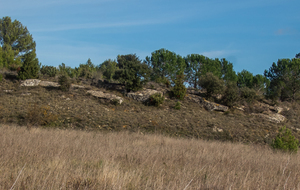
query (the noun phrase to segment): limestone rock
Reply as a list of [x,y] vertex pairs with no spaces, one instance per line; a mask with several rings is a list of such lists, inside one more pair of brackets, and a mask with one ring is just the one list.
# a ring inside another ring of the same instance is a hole
[[39,84],[40,86],[47,87],[59,87],[60,85],[56,82],[45,81],[41,81]]
[[223,112],[228,111],[228,107],[223,105],[212,102],[209,101],[199,96],[191,94],[188,94],[187,99],[188,99],[199,104],[205,108],[206,110],[211,111],[221,111]]
[[2,90],[7,93],[13,92],[13,90]]
[[203,105],[205,106],[203,107],[209,111],[220,111],[224,112],[228,111],[228,107],[220,104],[217,104],[213,102],[208,101],[204,99]]
[[98,91],[90,90],[86,92],[90,94],[93,96],[100,98],[106,99],[110,101],[118,100],[118,103],[121,104],[122,104],[123,100],[122,98],[113,94],[105,93],[101,91]]
[[42,80],[34,79],[27,79],[23,81],[22,81],[20,85],[21,86],[38,86],[41,81]]
[[131,92],[127,94],[127,97],[131,98],[138,101],[144,102],[148,100],[151,95],[158,93],[162,95],[164,94],[163,92],[151,89],[144,89],[146,90],[135,92]]
[[213,128],[213,132],[223,132],[223,129],[222,129],[215,127]]
[[87,87],[81,85],[71,84],[71,85],[72,88],[83,89]]
[[278,113],[265,114],[259,113],[253,113],[251,114],[265,119],[266,119],[271,122],[278,123],[282,122],[286,120],[285,116],[282,115]]

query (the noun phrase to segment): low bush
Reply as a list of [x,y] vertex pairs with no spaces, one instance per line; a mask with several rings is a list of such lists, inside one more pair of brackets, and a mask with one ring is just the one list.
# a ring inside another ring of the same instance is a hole
[[222,98],[223,103],[229,107],[231,107],[232,109],[232,107],[237,105],[240,98],[239,93],[239,89],[236,84],[237,83],[228,83],[226,87],[226,89],[224,93],[224,96]]
[[42,66],[42,68],[40,70],[41,74],[46,75],[48,75],[50,77],[55,77],[58,72],[58,69],[56,67],[52,66]]
[[29,107],[29,108],[25,117],[25,122],[26,120],[27,125],[43,125],[45,126],[54,125],[57,120],[58,120],[58,116],[50,111],[50,107],[48,106],[39,106],[36,104],[33,106]]
[[4,75],[0,74],[0,82],[2,82],[3,78],[3,76]]
[[71,87],[71,83],[69,79],[66,75],[61,75],[59,78],[58,84],[59,82],[60,86],[60,89],[63,91],[69,91],[70,87]]
[[166,79],[168,78],[163,77],[159,77],[155,79],[155,82],[159,84],[163,84],[166,85],[167,88],[169,88],[171,84],[170,80]]
[[181,103],[178,101],[177,101],[174,107],[175,109],[180,110],[181,108]]
[[296,153],[298,149],[299,145],[299,143],[298,139],[295,138],[295,136],[293,136],[290,130],[285,127],[282,127],[279,131],[278,135],[276,137],[273,141],[271,145],[274,149],[279,149],[285,151],[293,152]]
[[247,87],[243,87],[240,89],[241,93],[241,98],[243,98],[246,102],[251,103],[255,100],[257,99],[256,91],[253,89],[251,89]]
[[224,85],[224,81],[217,76],[210,72],[209,72],[204,75],[200,77],[199,82],[199,86],[205,89],[206,89],[206,97],[211,99],[212,95],[223,94],[225,86]]
[[178,74],[180,75],[177,75],[175,80],[174,81],[175,85],[172,89],[172,95],[176,98],[182,100],[183,100],[186,94],[187,89],[186,88],[184,84],[184,82],[185,76],[182,74]]
[[157,107],[162,104],[163,104],[165,97],[159,93],[155,93],[157,94],[154,94],[150,96],[150,100],[148,101],[150,101],[150,105],[153,105]]

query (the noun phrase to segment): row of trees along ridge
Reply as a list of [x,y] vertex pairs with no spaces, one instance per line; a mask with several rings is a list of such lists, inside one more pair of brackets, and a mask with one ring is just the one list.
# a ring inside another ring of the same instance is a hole
[[243,92],[244,96],[251,96],[248,92],[253,92],[257,95],[262,95],[273,100],[297,100],[300,96],[300,53],[296,54],[295,58],[291,59],[279,59],[277,63],[273,63],[269,70],[265,70],[263,75],[259,74],[255,75],[246,70],[236,73],[233,68],[233,64],[225,59],[211,59],[202,55],[196,54],[191,54],[184,57],[166,49],[160,49],[153,52],[142,61],[136,54],[118,55],[116,60],[105,60],[102,64],[95,66],[89,58],[86,64],[80,64],[79,67],[72,68],[67,66],[63,63],[57,68],[52,66],[41,66],[36,56],[36,43],[26,27],[16,20],[12,21],[10,17],[3,17],[0,21],[0,68],[8,68],[12,70],[17,70],[19,79],[38,78],[40,74],[48,75],[53,77],[57,74],[65,75],[72,78],[77,77],[93,78],[95,75],[100,74],[102,78],[109,80],[115,80],[125,85],[127,91],[136,91],[142,88],[147,81],[155,81],[160,83],[164,83],[168,86],[174,86],[178,81],[196,89],[205,89],[207,96],[211,96],[222,93],[226,95],[227,99],[236,99],[229,96],[235,92]]

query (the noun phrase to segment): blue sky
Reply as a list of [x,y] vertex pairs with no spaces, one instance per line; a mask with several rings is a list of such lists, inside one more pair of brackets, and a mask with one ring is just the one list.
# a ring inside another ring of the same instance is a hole
[[300,52],[300,0],[294,0],[210,0],[120,0],[25,0],[0,0],[0,17],[9,16],[20,21],[29,30],[37,44],[37,56],[42,64],[56,66],[63,63],[74,68],[81,63],[86,63],[89,57],[96,66],[108,59],[115,59],[118,55],[136,53],[142,60],[152,52],[161,48],[165,48],[182,56],[194,53],[201,54],[211,58],[225,58],[233,63],[235,72],[245,69],[255,74],[263,74],[265,69],[269,69],[273,62],[283,58],[294,58],[296,54]]

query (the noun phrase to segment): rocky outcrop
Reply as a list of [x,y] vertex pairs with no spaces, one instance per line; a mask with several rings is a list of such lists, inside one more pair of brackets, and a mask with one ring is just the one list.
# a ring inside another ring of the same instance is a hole
[[165,94],[161,91],[159,91],[151,89],[144,89],[146,90],[135,92],[133,92],[127,93],[127,97],[131,98],[138,101],[144,102],[148,100],[151,95],[158,93],[162,95],[163,95]]
[[282,115],[278,113],[265,114],[259,113],[252,113],[252,115],[260,117],[265,119],[271,122],[278,123],[282,122],[286,120],[285,116]]
[[[23,81],[22,81],[20,86],[35,86],[52,87],[59,87],[60,85],[56,82],[47,81],[43,81],[36,79],[28,79]],[[72,89],[73,88],[75,88],[82,89],[87,87],[79,85],[73,84],[71,84]]]
[[117,104],[122,104],[123,100],[124,99],[120,97],[113,94],[105,93],[101,91],[98,91],[90,90],[86,92],[88,93],[95,97],[108,100],[112,102],[112,101],[116,101],[119,103]]
[[188,94],[186,98],[201,105],[202,106],[207,110],[210,111],[221,111],[223,112],[228,111],[228,107],[223,105],[212,102],[209,101],[199,96],[191,94]]
[[41,81],[39,84],[40,86],[47,87],[59,87],[60,85],[56,82],[45,81]]
[[21,86],[38,86],[41,81],[42,80],[34,79],[29,79],[22,81],[20,85]]
[[271,111],[276,113],[280,113],[285,110],[289,110],[290,109],[286,107],[284,108],[277,106],[272,106],[265,103],[260,102],[255,105],[256,106],[260,107],[266,109],[267,109]]

